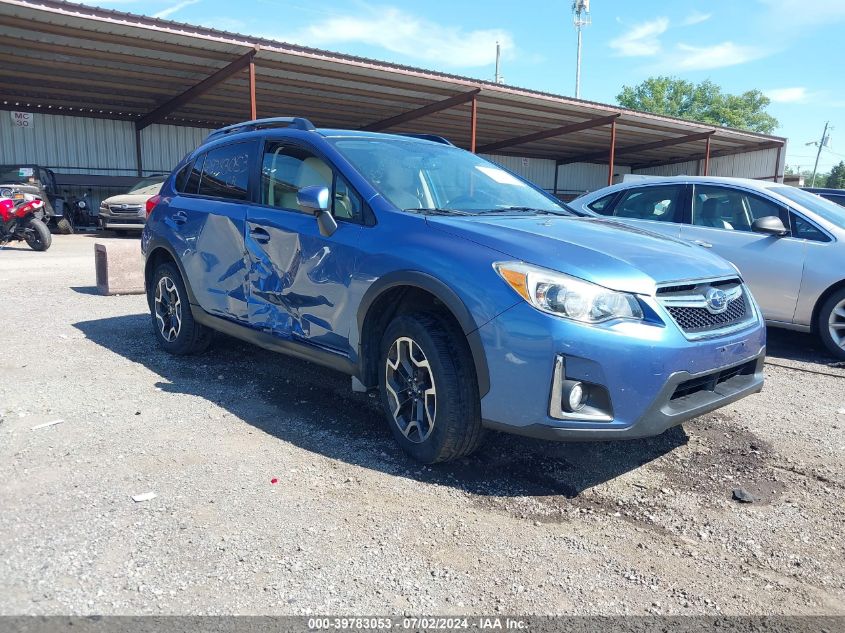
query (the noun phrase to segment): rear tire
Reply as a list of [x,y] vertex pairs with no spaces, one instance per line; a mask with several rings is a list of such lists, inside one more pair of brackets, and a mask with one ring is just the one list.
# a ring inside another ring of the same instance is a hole
[[845,360],[845,289],[840,289],[829,297],[819,310],[816,326],[819,337],[829,352],[838,359]]
[[159,265],[154,272],[152,285],[147,290],[154,332],[160,347],[166,352],[176,355],[187,355],[201,353],[209,346],[212,336],[212,330],[196,322],[193,317],[185,285],[177,267],[172,262],[166,262]]
[[25,240],[29,247],[36,251],[46,251],[50,246],[52,242],[52,237],[48,228],[42,221],[33,218],[29,220],[25,228],[29,231],[25,234]]
[[428,464],[452,460],[469,454],[477,448],[482,437],[479,395],[474,365],[462,331],[457,327],[433,314],[418,313],[396,317],[390,324],[383,335],[380,348],[379,379],[382,402],[390,429],[403,451],[418,461]]

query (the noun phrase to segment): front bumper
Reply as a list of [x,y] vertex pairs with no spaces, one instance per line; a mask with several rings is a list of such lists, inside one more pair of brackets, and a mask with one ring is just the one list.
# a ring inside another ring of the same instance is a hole
[[109,229],[126,230],[133,230],[142,231],[145,224],[145,216],[125,214],[115,214],[105,210],[101,206],[99,214],[99,219],[101,227],[105,230]]
[[[527,304],[519,304],[478,330],[487,353],[492,388],[481,401],[484,426],[492,429],[547,439],[568,440],[632,439],[656,435],[685,421],[719,408],[762,389],[765,352],[765,328],[759,317],[741,331],[711,339],[688,341],[674,324],[620,322],[604,327],[587,326],[540,313]],[[566,379],[581,381],[605,389],[609,397],[611,415],[605,420],[551,417],[550,412],[550,395],[559,376],[555,376],[555,359],[563,359]]]

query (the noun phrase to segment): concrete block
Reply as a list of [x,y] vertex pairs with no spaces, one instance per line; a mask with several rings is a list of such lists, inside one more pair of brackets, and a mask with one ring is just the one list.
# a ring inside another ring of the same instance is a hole
[[123,240],[117,240],[106,243],[95,243],[95,260],[96,282],[98,292],[103,295],[132,294],[143,294],[145,290],[144,285],[144,264],[143,257],[140,251],[140,245],[137,241]]

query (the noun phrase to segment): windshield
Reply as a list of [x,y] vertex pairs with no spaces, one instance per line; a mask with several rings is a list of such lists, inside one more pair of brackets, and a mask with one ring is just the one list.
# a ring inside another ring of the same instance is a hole
[[0,184],[22,184],[34,182],[37,175],[33,166],[13,166],[5,165],[0,167]]
[[165,177],[150,177],[143,179],[134,185],[127,193],[132,193],[141,192],[138,190],[144,189],[156,185],[160,186],[164,181]]
[[334,145],[387,200],[400,209],[411,211],[455,213],[459,215],[489,213],[544,213],[569,214],[565,207],[503,169],[468,152],[449,145],[406,139],[347,138],[334,140]]
[[771,191],[803,206],[823,219],[840,228],[845,228],[845,208],[836,204],[817,195],[791,186],[783,186],[781,187],[772,187]]

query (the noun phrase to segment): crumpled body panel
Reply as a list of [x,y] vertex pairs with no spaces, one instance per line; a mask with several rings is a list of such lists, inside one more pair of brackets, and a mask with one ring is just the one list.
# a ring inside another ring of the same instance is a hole
[[[314,217],[291,212],[253,209],[247,221],[246,247],[250,268],[247,276],[249,322],[253,326],[283,338],[304,339],[313,344],[347,354],[351,352],[348,345],[350,318],[345,312],[349,304],[349,283],[357,268],[358,251],[354,237],[362,227],[343,223],[331,238],[321,237]],[[265,242],[258,241],[249,234],[255,226],[267,231],[271,238]]]
[[[202,308],[212,314],[238,320],[247,321],[246,277],[248,269],[248,260],[244,252],[244,222],[246,214],[245,205],[184,198],[180,207],[168,213],[167,223],[173,226],[184,268],[197,300]],[[173,213],[182,211],[188,220],[178,226],[174,224]]]

